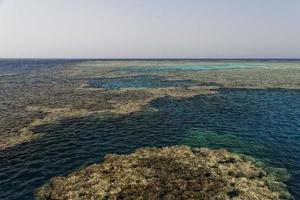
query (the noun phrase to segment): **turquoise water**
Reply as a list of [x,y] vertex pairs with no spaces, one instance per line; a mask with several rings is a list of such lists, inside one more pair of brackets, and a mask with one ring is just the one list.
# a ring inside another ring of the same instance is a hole
[[220,70],[231,69],[235,69],[252,68],[258,67],[261,65],[249,64],[221,64],[219,65],[195,65],[177,66],[173,67],[174,69],[185,70]]
[[225,60],[214,61],[196,60],[192,61],[188,61],[158,62],[157,64],[149,65],[141,66],[135,65],[137,66],[123,67],[115,71],[126,73],[138,73],[149,74],[158,72],[181,71],[211,71],[222,70],[245,69],[250,69],[261,68],[259,69],[266,68],[266,69],[275,68],[294,67],[299,68],[299,61],[295,60],[294,61],[280,60],[275,61],[269,60],[261,61],[253,60],[249,61],[245,61],[231,60],[233,61]]
[[260,67],[264,67],[264,64],[263,66],[258,64],[221,64],[209,65],[205,64],[199,65],[176,65],[176,64],[172,66],[146,66],[148,67],[141,66],[143,67],[137,66],[125,67],[120,70],[115,70],[130,73],[146,73],[165,72],[171,71],[190,70],[204,71],[219,70],[240,69],[253,68]]
[[32,199],[34,189],[40,186],[51,177],[59,175],[65,175],[75,170],[93,163],[101,162],[106,153],[129,153],[140,147],[151,146],[166,146],[180,144],[187,144],[193,146],[202,146],[214,148],[225,148],[238,153],[249,155],[274,167],[286,169],[292,176],[287,183],[290,191],[296,198],[300,199],[300,177],[299,173],[300,165],[300,91],[277,89],[272,90],[226,89],[215,95],[202,95],[186,99],[175,99],[167,97],[152,101],[150,105],[159,111],[145,111],[122,116],[75,118],[63,120],[56,124],[37,127],[34,131],[44,133],[44,137],[40,139],[11,149],[0,153],[0,199]]

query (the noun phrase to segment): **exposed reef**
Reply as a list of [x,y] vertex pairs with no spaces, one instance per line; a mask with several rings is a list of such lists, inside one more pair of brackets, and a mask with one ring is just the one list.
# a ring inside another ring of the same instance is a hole
[[244,69],[225,70],[213,71],[195,71],[192,73],[188,73],[185,71],[177,73],[177,75],[183,78],[195,80],[200,80],[205,83],[207,82],[211,82],[222,85],[223,88],[236,88],[259,89],[277,88],[286,89],[300,89],[300,72],[299,67],[289,68],[286,66],[282,66],[277,68],[273,67],[260,68]]
[[[100,164],[95,164],[84,169],[73,173],[65,177],[56,177],[46,184],[37,190],[36,195],[37,199],[223,199],[251,199],[255,200],[268,199],[276,200],[290,198],[285,189],[284,184],[277,182],[274,177],[268,174],[262,169],[235,154],[230,153],[225,150],[210,150],[206,148],[192,148],[185,146],[173,146],[175,147],[153,148],[142,148],[129,155],[107,155],[104,162]],[[280,187],[270,187],[273,185],[280,185]]]
[[[0,150],[4,150],[8,148],[16,146],[16,145],[32,141],[33,140],[38,139],[42,135],[38,133],[26,132],[21,132],[21,129],[20,132],[19,132],[12,134],[1,136],[0,141]],[[28,128],[23,128],[26,129]]]

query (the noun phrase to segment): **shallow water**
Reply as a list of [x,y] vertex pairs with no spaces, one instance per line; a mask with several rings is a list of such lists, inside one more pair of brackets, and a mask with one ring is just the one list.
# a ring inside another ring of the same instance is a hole
[[244,63],[245,64],[231,64],[233,63],[227,64],[217,64],[211,65],[204,63],[201,65],[184,65],[164,66],[160,66],[154,67],[156,66],[148,67],[130,67],[121,69],[121,71],[136,72],[143,72],[141,73],[150,72],[165,71],[184,70],[196,70],[201,71],[216,70],[235,69],[251,68],[260,67],[258,66],[263,67],[264,65]]
[[270,90],[232,89],[223,89],[219,94],[211,95],[203,95],[181,100],[168,97],[155,100],[150,104],[159,111],[147,111],[122,116],[96,117],[69,119],[64,120],[54,125],[46,125],[38,127],[34,131],[45,133],[44,137],[39,140],[16,147],[0,153],[0,199],[32,199],[34,189],[40,186],[51,177],[66,174],[87,165],[102,161],[105,153],[129,153],[140,147],[151,146],[165,146],[179,144],[187,144],[193,146],[205,146],[215,148],[225,148],[232,151],[252,156],[272,166],[286,168],[293,176],[288,182],[289,189],[296,198],[300,198],[300,178],[299,174],[300,164],[300,91],[277,89]]
[[184,61],[159,62],[155,63],[157,64],[142,66],[135,65],[128,67],[123,67],[120,69],[115,70],[124,74],[129,73],[135,73],[150,74],[159,72],[182,71],[211,71],[222,70],[245,69],[253,69],[257,68],[261,69],[264,68],[268,69],[273,68],[282,68],[287,67],[292,68],[294,67],[299,68],[299,60],[267,60],[260,61],[258,60],[250,60],[246,61],[236,60],[213,60],[209,61],[201,60],[191,60],[189,61],[188,60]]

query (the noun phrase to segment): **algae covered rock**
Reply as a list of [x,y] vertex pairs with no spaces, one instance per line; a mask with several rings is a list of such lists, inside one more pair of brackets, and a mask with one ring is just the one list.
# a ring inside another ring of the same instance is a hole
[[72,173],[66,177],[55,177],[50,182],[39,188],[36,195],[37,199],[221,199],[283,199],[284,197],[281,191],[273,191],[268,187],[270,180],[266,172],[260,168],[234,154],[230,153],[225,150],[210,150],[206,148],[192,148],[185,146],[173,146],[175,147],[153,148],[146,148],[140,149],[129,155],[107,155],[104,162],[100,164],[96,164],[77,172]]

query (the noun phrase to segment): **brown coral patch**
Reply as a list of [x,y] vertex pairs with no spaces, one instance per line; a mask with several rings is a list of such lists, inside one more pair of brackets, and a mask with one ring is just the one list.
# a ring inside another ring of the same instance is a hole
[[37,199],[223,199],[281,199],[280,193],[271,191],[266,183],[267,173],[250,162],[242,159],[238,156],[223,150],[210,150],[206,148],[194,149],[184,146],[173,146],[175,147],[155,148],[146,148],[138,150],[134,153],[129,155],[107,155],[104,163],[100,164],[96,164],[77,172],[72,173],[66,177],[57,177],[52,179],[50,183],[43,186],[37,192]]

